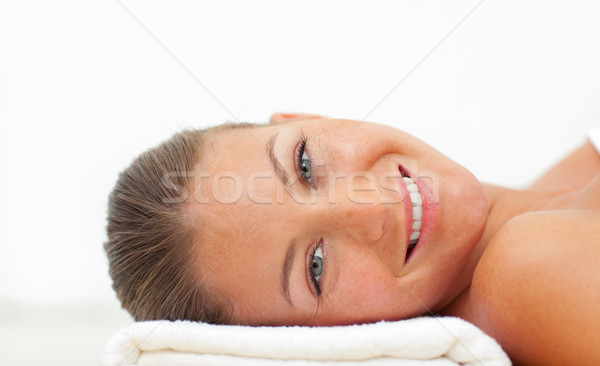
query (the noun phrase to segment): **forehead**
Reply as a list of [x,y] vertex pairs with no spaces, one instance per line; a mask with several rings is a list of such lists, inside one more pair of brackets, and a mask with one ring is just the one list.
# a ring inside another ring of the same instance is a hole
[[260,127],[228,129],[209,134],[200,151],[199,162],[192,173],[191,190],[188,195],[187,202],[194,220],[201,228],[204,237],[217,239],[222,242],[237,239],[255,225],[255,215],[263,215],[275,208],[270,205],[256,203],[252,198],[257,194],[266,196],[277,187],[277,178],[272,169],[266,150],[266,142],[277,130],[275,125]]
[[258,149],[265,144],[266,136],[273,133],[275,126],[257,124],[259,125],[242,125],[220,126],[214,129],[207,131],[206,137],[200,152],[199,161],[206,170],[211,169],[220,169],[222,164],[242,156],[242,152],[247,152]]
[[280,126],[260,125],[258,127],[225,129],[209,135],[200,152],[199,162],[194,173],[196,195],[202,197],[195,197],[197,203],[210,205],[210,210],[219,210],[240,209],[254,202],[249,202],[244,198],[252,198],[252,190],[261,187],[272,185],[274,176],[267,149],[269,140],[275,135],[280,135]]
[[[271,126],[260,126],[258,127],[248,127],[220,129],[209,131],[199,153],[198,163],[192,172],[191,191],[187,198],[188,205],[195,218],[205,226],[203,233],[207,234],[212,232],[214,236],[220,227],[226,226],[225,233],[231,233],[231,229],[240,228],[247,225],[246,220],[230,220],[251,207],[251,202],[247,201],[248,180],[250,176],[259,172],[269,173],[270,169],[264,141],[273,133]],[[222,238],[222,231],[218,236]]]
[[278,126],[263,126],[256,128],[238,128],[219,131],[208,138],[202,149],[200,159],[194,173],[194,187],[189,206],[193,222],[200,234],[197,247],[199,275],[201,279],[218,288],[235,299],[234,303],[282,302],[283,298],[279,294],[279,280],[284,257],[283,250],[287,236],[283,235],[286,223],[275,220],[282,215],[283,205],[264,203],[269,199],[273,200],[282,185],[272,168],[266,150],[267,140],[283,128]]

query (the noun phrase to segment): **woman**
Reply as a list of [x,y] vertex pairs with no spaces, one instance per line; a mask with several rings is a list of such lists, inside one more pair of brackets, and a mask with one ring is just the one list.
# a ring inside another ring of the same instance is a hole
[[222,323],[261,325],[337,325],[400,319],[431,314],[458,316],[476,325],[496,339],[515,362],[526,364],[588,364],[600,361],[600,262],[600,156],[589,141],[526,190],[512,190],[479,183],[471,173],[414,137],[390,127],[370,123],[292,114],[275,114],[268,125],[225,125],[204,131],[185,131],[139,157],[120,177],[110,198],[106,249],[117,295],[136,320],[161,319],[186,319]]

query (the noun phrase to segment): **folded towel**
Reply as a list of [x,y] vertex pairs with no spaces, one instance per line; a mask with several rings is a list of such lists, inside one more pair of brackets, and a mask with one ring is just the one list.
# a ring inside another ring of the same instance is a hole
[[147,366],[184,365],[189,366],[212,365],[337,365],[475,365],[498,366],[511,364],[507,356],[493,339],[471,324],[458,318],[446,317],[423,317],[401,321],[330,327],[259,327],[215,325],[184,321],[155,321],[135,323],[117,332],[107,343],[101,356],[102,366]]

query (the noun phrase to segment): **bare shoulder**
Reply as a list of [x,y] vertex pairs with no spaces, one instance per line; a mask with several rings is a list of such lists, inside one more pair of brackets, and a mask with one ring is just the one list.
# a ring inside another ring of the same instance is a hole
[[531,365],[600,364],[600,259],[600,212],[595,210],[569,210],[565,211],[540,211],[519,216],[508,222],[492,241],[481,259],[474,276],[471,291],[471,302],[477,325],[497,340],[517,364]]
[[538,180],[533,183],[530,189],[541,191],[562,191],[580,188],[584,186],[600,173],[600,155],[590,141],[587,141],[540,177]]

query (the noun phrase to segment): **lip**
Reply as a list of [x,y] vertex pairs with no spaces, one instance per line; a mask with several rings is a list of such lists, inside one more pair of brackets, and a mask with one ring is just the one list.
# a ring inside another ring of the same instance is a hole
[[399,169],[402,174],[413,179],[417,185],[423,201],[423,210],[422,221],[419,240],[408,256],[406,256],[410,239],[410,235],[412,231],[413,218],[412,213],[412,205],[406,185],[403,180],[401,188],[404,197],[406,224],[406,231],[407,229],[405,244],[405,264],[412,260],[421,247],[423,247],[426,243],[434,226],[437,208],[434,203],[435,201],[431,187],[426,182],[426,180],[415,176],[408,170],[404,167],[400,165]]
[[[400,188],[401,186],[402,199],[404,204],[405,230],[405,240],[404,253],[405,257],[407,252],[410,239],[410,235],[412,231],[413,220],[413,216],[412,212],[413,210],[411,201],[409,193],[404,180],[401,180]],[[412,178],[411,174],[404,167],[400,166],[399,170],[402,176],[407,176]],[[406,262],[406,256],[404,261]]]

